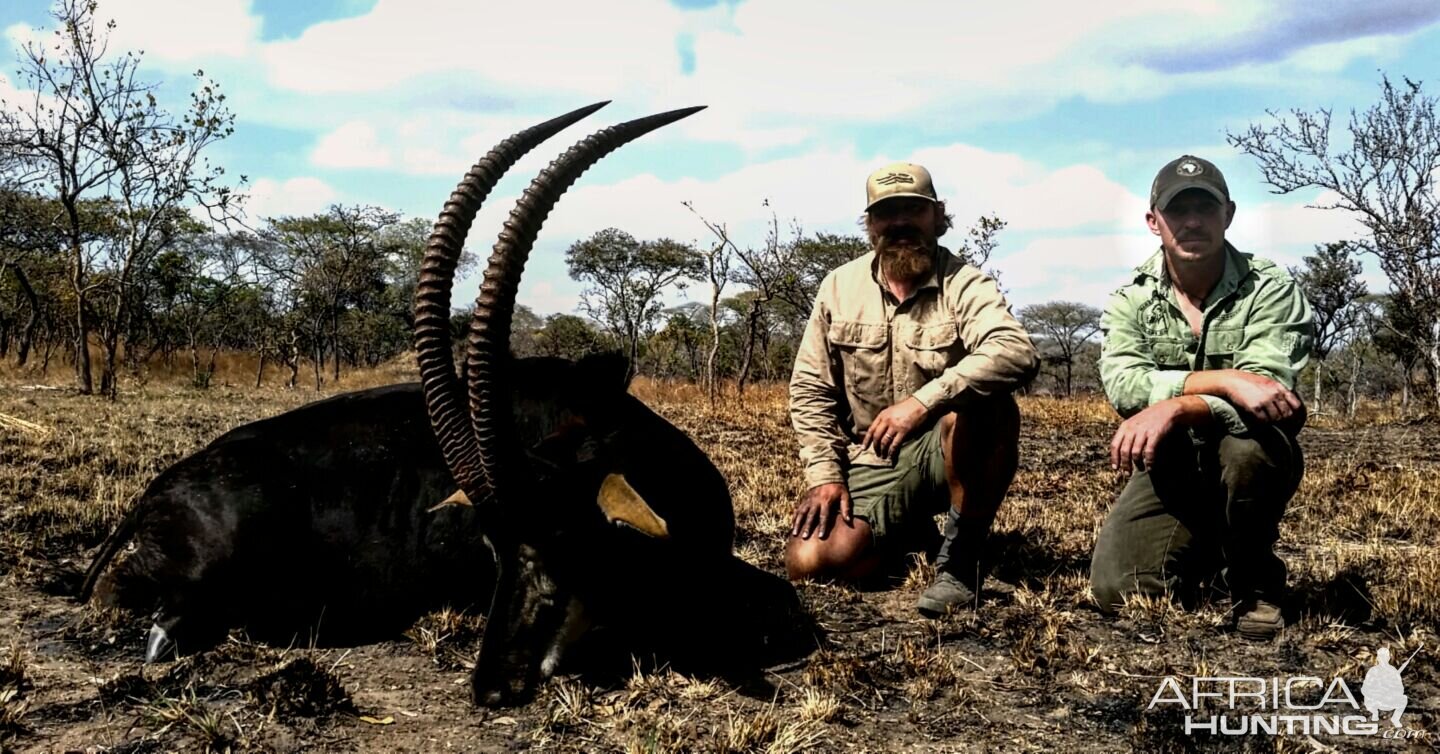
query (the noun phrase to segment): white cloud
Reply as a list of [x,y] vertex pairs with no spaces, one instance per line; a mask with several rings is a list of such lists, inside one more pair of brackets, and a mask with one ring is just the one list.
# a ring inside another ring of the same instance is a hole
[[[930,169],[937,182],[937,189],[960,221],[966,222],[979,213],[996,213],[1006,220],[1013,231],[1064,229],[1124,227],[1143,215],[1146,201],[1110,179],[1094,166],[1080,164],[1049,170],[1016,154],[989,152],[967,144],[916,151],[913,158]],[[863,175],[872,167],[856,174]]]
[[[710,221],[725,224],[733,241],[742,246],[762,243],[774,210],[784,234],[790,231],[790,218],[801,218],[804,232],[860,233],[857,221],[864,208],[863,176],[890,159],[916,159],[932,169],[941,198],[946,198],[962,232],[980,213],[996,213],[1009,222],[995,263],[1020,302],[1034,303],[1059,296],[1100,303],[1130,269],[1156,247],[1142,225],[1145,203],[1090,165],[1072,165],[1054,171],[1013,154],[993,152],[958,144],[909,154],[863,158],[847,150],[817,150],[799,156],[752,163],[708,182],[689,178],[667,181],[646,173],[608,184],[581,182],[565,194],[548,219],[536,247],[526,280],[565,281],[560,252],[574,242],[606,227],[620,227],[640,238],[672,237],[682,241],[711,242],[709,231],[681,203],[688,200]],[[469,243],[478,249],[489,246],[511,208],[512,197],[497,192],[477,216]],[[1020,252],[1003,255],[1016,236],[1033,239]],[[553,289],[541,289],[536,295],[549,298]],[[535,303],[536,311],[550,311],[545,304]]]
[[553,313],[571,313],[578,310],[580,299],[577,283],[567,280],[559,285],[570,290],[558,291],[556,283],[545,281],[539,282],[526,286],[517,297],[517,303],[530,307],[533,311],[542,316]]
[[[704,117],[688,119],[662,137],[737,145],[748,153],[809,147],[847,125],[883,123],[929,131],[1032,116],[1072,97],[1107,103],[1154,99],[1179,89],[1239,82],[1254,88],[1314,79],[1360,57],[1383,55],[1396,47],[1394,35],[1424,24],[1417,10],[1396,23],[1358,26],[1353,40],[1327,26],[1314,42],[1287,40],[1284,54],[1256,57],[1236,46],[1231,64],[1193,67],[1155,51],[1191,51],[1240,33],[1262,40],[1273,37],[1281,18],[1329,18],[1286,1],[1180,0],[1161,6],[1147,0],[1065,5],[1029,0],[981,6],[932,0],[907,3],[905,15],[927,22],[907,25],[902,39],[877,32],[896,26],[895,9],[866,0],[829,3],[822,10],[810,4],[757,1],[687,13],[661,0],[637,0],[618,11],[611,5],[538,0],[524,3],[459,5],[438,0],[381,0],[368,14],[314,25],[295,38],[257,46],[256,57],[282,102],[297,93],[305,97],[287,108],[315,106],[314,120],[330,127],[364,117],[404,171],[447,174],[470,163],[472,153],[457,157],[450,146],[480,133],[502,136],[576,102],[615,98],[620,117],[695,103],[712,105]],[[358,94],[383,93],[401,115],[389,120],[358,108]],[[694,51],[695,69],[690,76],[681,71],[680,38]],[[428,123],[425,129],[406,128],[406,122]]]
[[1297,198],[1293,203],[1267,202],[1253,207],[1239,206],[1227,237],[1243,250],[1255,252],[1262,256],[1271,256],[1272,252],[1304,250],[1306,254],[1316,244],[1354,239],[1365,234],[1365,230],[1353,213],[1335,209],[1327,210],[1305,205],[1327,205],[1338,197],[1326,192],[1316,194],[1311,199]]
[[[1117,233],[1098,235],[1046,235],[1029,241],[1017,251],[1007,254],[1003,245],[993,261],[1011,301],[1018,306],[1063,299],[1102,307],[1111,292],[1129,280],[1130,271],[1159,249],[1158,239],[1142,226],[1143,201],[1136,199],[1142,206],[1132,220],[1115,225]],[[1295,203],[1269,202],[1251,206],[1241,205],[1225,237],[1240,250],[1263,257],[1286,267],[1298,266],[1316,244],[1355,238],[1364,231],[1353,215],[1337,210],[1323,210],[1305,206],[1305,200],[1297,199]],[[1367,267],[1367,280],[1372,290],[1384,290],[1384,280]],[[1334,197],[1319,193],[1308,204],[1323,204]]]
[[312,177],[297,177],[282,181],[266,178],[257,179],[249,189],[249,199],[246,205],[246,212],[252,223],[268,217],[307,215],[322,211],[337,200],[337,192],[322,180]]
[[[1401,21],[1365,24],[1366,12],[1288,0],[1134,0],[1070,5],[1030,0],[985,5],[917,0],[899,10],[868,0],[838,0],[823,6],[761,0],[683,12],[664,0],[638,0],[620,7],[549,0],[503,4],[383,0],[362,16],[313,25],[295,39],[262,44],[250,0],[218,0],[177,9],[156,0],[105,0],[100,11],[119,20],[112,49],[145,48],[147,61],[178,70],[203,66],[224,83],[241,118],[316,133],[310,160],[319,169],[361,168],[445,177],[446,188],[492,145],[519,129],[586,101],[614,98],[615,105],[523,159],[477,219],[475,244],[488,247],[520,186],[561,149],[597,126],[668,107],[709,103],[711,110],[647,138],[647,142],[676,145],[677,158],[700,172],[735,153],[701,154],[694,141],[739,147],[738,166],[711,179],[664,179],[645,173],[605,184],[583,179],[558,206],[541,237],[532,280],[561,281],[538,297],[570,297],[556,249],[606,226],[621,226],[639,236],[705,240],[709,233],[679,202],[688,199],[744,242],[759,243],[771,213],[803,219],[807,230],[857,232],[864,174],[891,158],[914,159],[931,167],[962,228],[983,212],[1008,220],[1001,253],[1017,238],[1016,271],[1002,264],[1008,287],[1094,294],[1086,287],[1112,270],[1068,267],[1066,254],[1114,252],[1115,239],[1140,237],[1145,249],[1143,186],[1117,183],[1091,162],[1125,174],[1125,149],[1148,161],[1152,143],[1075,145],[1071,165],[1041,164],[1019,154],[954,144],[901,153],[892,144],[943,142],[974,123],[1027,118],[1071,98],[1111,104],[1153,99],[1190,88],[1328,87],[1345,66],[1395,53],[1408,30],[1424,25],[1426,0],[1377,0]],[[1306,210],[1280,201],[1243,206],[1231,235],[1239,247],[1265,255],[1294,254],[1354,230],[1344,213]],[[337,200],[337,191],[319,178],[263,179],[252,187],[251,215],[306,213]],[[1273,52],[1258,48],[1299,17],[1319,31],[1286,39]],[[4,30],[11,42],[49,35],[22,25]],[[681,72],[680,38],[695,55],[694,75]],[[1207,56],[1216,40],[1225,41],[1226,59]],[[1049,155],[1066,134],[1048,135]],[[894,129],[894,138],[876,138],[880,128]],[[385,181],[392,172],[355,177]]]
[[28,45],[35,44],[43,44],[46,34],[40,29],[22,23],[7,26],[3,34],[17,53],[22,50]]
[[373,126],[364,121],[351,121],[328,133],[320,138],[310,157],[312,163],[317,166],[335,168],[386,168],[392,164],[390,149],[381,145]]
[[[1374,0],[1365,4],[1322,2],[1302,0],[1226,0],[1216,3],[1215,12],[1197,15],[1181,26],[1168,25],[1156,27],[1134,37],[1144,64],[1166,74],[1222,70],[1304,57],[1299,66],[1313,71],[1336,70],[1323,56],[1344,58],[1354,54],[1383,54],[1379,40],[1405,35],[1440,20],[1440,7],[1431,0]],[[1370,50],[1359,49],[1346,42],[1369,40]]]
[[382,0],[365,16],[313,25],[297,39],[268,44],[263,56],[274,85],[303,92],[362,92],[393,87],[411,79],[440,74],[464,74],[469,85],[523,90],[608,96],[640,81],[652,80],[657,69],[679,69],[674,39],[682,25],[683,13],[662,0],[641,0],[620,6],[603,3],[576,3],[553,0],[492,4],[460,4],[435,0]]
[[202,2],[168,2],[164,0],[106,0],[98,6],[97,17],[101,23],[113,18],[117,22],[110,41],[112,50],[143,50],[147,62],[188,66],[217,58],[241,58],[252,53],[258,41],[261,24],[260,17],[251,14],[251,0],[206,0]]
[[997,253],[992,266],[1000,273],[1001,283],[1007,290],[1009,299],[1016,307],[1056,300],[1076,301],[1099,307],[1104,305],[1110,293],[1129,280],[1130,272],[1159,248],[1153,237],[1143,230],[1138,232],[1083,236],[1055,236],[1036,239],[1012,254]]
[[0,73],[0,102],[4,102],[4,109],[13,112],[29,112],[35,101],[35,94],[33,90],[20,90],[12,82],[10,78],[3,73]]
[[862,158],[847,150],[817,150],[802,155],[753,163],[710,181],[687,179],[664,181],[648,173],[607,185],[580,184],[558,205],[545,232],[569,238],[611,226],[623,227],[640,237],[670,236],[684,240],[708,237],[708,231],[679,203],[688,200],[711,221],[727,223],[736,242],[760,243],[773,209],[784,227],[790,218],[802,218],[807,230],[859,232],[857,221],[864,207],[864,175],[892,159],[912,159],[927,166],[936,178],[938,192],[963,229],[981,214],[998,214],[1010,224],[1008,233],[1068,229],[1135,227],[1143,216],[1145,202],[1090,165],[1072,165],[1054,171],[1014,154],[991,152],[968,145],[958,144],[905,154]]
[[[1179,0],[1163,4],[1142,0],[1062,4],[1033,0],[984,5],[925,0],[907,3],[902,20],[891,7],[868,0],[842,0],[825,4],[756,1],[685,12],[662,0],[637,0],[620,6],[547,0],[502,4],[460,4],[439,0],[380,0],[367,14],[313,25],[296,38],[263,43],[251,0],[227,0],[179,5],[158,0],[106,0],[100,15],[117,17],[116,45],[143,48],[155,63],[212,67],[235,97],[236,111],[247,119],[329,129],[360,117],[370,123],[397,163],[414,172],[441,172],[453,145],[469,134],[432,127],[419,134],[376,116],[372,93],[383,93],[391,110],[413,120],[436,120],[462,113],[505,113],[505,117],[472,125],[475,130],[495,130],[494,123],[524,123],[563,108],[555,104],[611,97],[643,112],[694,103],[712,104],[712,112],[675,127],[686,140],[725,142],[752,151],[801,146],[846,124],[898,124],[935,129],[1026,117],[1076,96],[1106,103],[1151,99],[1185,87],[1241,82],[1248,86],[1295,85],[1331,74],[1358,58],[1383,56],[1397,48],[1396,40],[1436,15],[1423,0],[1382,0],[1373,13],[1285,0]],[[694,75],[681,71],[680,39],[694,52]],[[925,19],[904,25],[903,36],[884,33],[906,19]],[[6,34],[19,39],[29,28],[13,26]],[[1207,54],[1223,40],[1225,56]],[[1307,34],[1290,33],[1297,22]]]
[[252,53],[260,32],[260,19],[250,13],[250,0],[208,0],[202,3],[161,3],[157,0],[109,0],[102,7],[108,11],[113,9],[117,18],[133,7],[135,19],[144,19],[142,23],[117,25],[115,42],[141,48],[161,59],[178,63],[186,63],[218,57],[240,58]]
[[1341,72],[1357,60],[1365,58],[1387,59],[1399,50],[1392,37],[1363,37],[1358,39],[1316,45],[1300,50],[1292,56],[1291,61],[1298,69],[1316,73],[1331,74]]
[[[1096,4],[1016,2],[979,6],[936,1],[906,3],[903,13],[919,23],[904,23],[904,33],[885,34],[897,26],[896,9],[879,2],[829,3],[823,13],[800,3],[744,3],[735,10],[732,30],[711,30],[696,35],[697,73],[688,86],[706,101],[751,112],[806,118],[839,117],[858,121],[890,122],[946,104],[948,119],[974,117],[964,106],[978,102],[992,103],[1041,97],[1069,96],[1094,85],[1106,86],[1104,77],[1070,75],[1035,77],[1053,66],[1088,37],[1121,20],[1150,14],[1144,3],[1134,0]],[[1044,15],[1045,23],[1035,23],[1036,14]],[[1180,2],[1173,9],[1196,5]]]

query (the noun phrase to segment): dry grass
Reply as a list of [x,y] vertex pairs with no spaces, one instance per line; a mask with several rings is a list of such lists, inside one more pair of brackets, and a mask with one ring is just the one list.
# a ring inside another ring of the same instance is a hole
[[27,675],[28,663],[25,651],[18,644],[11,647],[0,662],[0,746],[7,740],[26,731],[26,727],[22,721],[30,707],[25,695],[33,686]]
[[405,636],[411,639],[422,652],[432,658],[437,666],[446,670],[457,670],[473,667],[472,657],[483,634],[486,616],[469,614],[465,612],[446,608],[423,617],[405,632]]
[[[18,628],[0,651],[0,734],[46,750],[146,738],[159,750],[336,748],[369,750],[706,751],[750,752],[999,748],[1090,751],[1192,749],[1174,721],[1143,709],[1162,675],[1341,673],[1354,685],[1381,643],[1399,658],[1426,645],[1405,677],[1416,727],[1434,728],[1440,681],[1433,656],[1440,610],[1440,426],[1402,420],[1385,407],[1365,407],[1356,421],[1323,415],[1304,433],[1308,472],[1282,527],[1281,551],[1291,569],[1297,624],[1276,645],[1248,645],[1229,633],[1230,605],[1221,598],[1187,611],[1166,600],[1131,600],[1114,620],[1095,613],[1086,575],[1096,530],[1124,480],[1109,470],[1103,454],[1115,417],[1102,400],[1023,399],[1022,466],[991,538],[996,570],[980,611],[931,622],[916,619],[911,606],[934,572],[921,558],[892,592],[863,592],[842,586],[802,585],[801,595],[827,633],[824,646],[805,660],[753,680],[687,677],[662,668],[616,680],[557,679],[529,707],[497,716],[470,711],[465,676],[484,628],[484,618],[445,610],[422,618],[401,641],[351,650],[277,650],[231,643],[208,661],[144,673],[131,663],[141,641],[139,620],[65,608],[59,594],[75,584],[86,558],[157,471],[231,427],[315,399],[302,371],[301,389],[250,388],[254,365],[236,361],[208,391],[189,388],[185,373],[152,370],[143,386],[129,383],[116,404],[59,390],[21,390],[35,375],[1,377],[0,426],[0,586],[5,623]],[[641,379],[631,390],[696,438],[730,482],[737,515],[737,553],[760,567],[778,572],[788,516],[802,484],[782,386],[755,386],[741,398],[729,387],[713,409],[694,386]],[[413,378],[407,361],[352,374],[323,393]],[[370,723],[337,709],[350,699]],[[1279,751],[1309,745],[1286,737]]]

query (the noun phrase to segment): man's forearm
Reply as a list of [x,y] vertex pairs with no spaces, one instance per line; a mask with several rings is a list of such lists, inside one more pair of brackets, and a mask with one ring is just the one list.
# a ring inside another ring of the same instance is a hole
[[[1207,403],[1215,421],[1224,426],[1230,434],[1243,435],[1247,432],[1246,422],[1258,421],[1275,424],[1294,434],[1306,423],[1307,412],[1303,403],[1285,386],[1266,376],[1239,369],[1194,371],[1188,375],[1182,387],[1184,396],[1198,397]],[[1263,410],[1257,412],[1253,395],[1256,383],[1283,390],[1291,407],[1282,420],[1276,420],[1272,414],[1268,419]]]
[[1183,395],[1169,400],[1174,401],[1177,408],[1176,423],[1188,427],[1201,427],[1209,425],[1215,419],[1209,406],[1203,399],[1196,395]]
[[1191,372],[1184,381],[1182,395],[1187,396],[1209,395],[1231,401],[1230,387],[1237,376],[1234,369],[1222,369],[1220,370],[1208,370]]

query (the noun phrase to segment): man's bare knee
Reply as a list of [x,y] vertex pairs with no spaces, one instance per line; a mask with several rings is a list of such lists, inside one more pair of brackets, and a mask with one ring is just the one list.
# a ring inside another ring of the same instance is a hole
[[785,558],[787,574],[791,580],[836,580],[849,581],[863,577],[873,566],[874,555],[870,525],[862,519],[856,518],[852,526],[837,520],[826,539],[820,539],[818,534],[807,539],[791,536],[787,543]]

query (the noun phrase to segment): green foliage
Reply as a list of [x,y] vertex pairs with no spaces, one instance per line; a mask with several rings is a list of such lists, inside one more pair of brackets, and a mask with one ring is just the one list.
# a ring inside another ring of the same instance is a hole
[[1016,316],[1030,333],[1036,344],[1045,365],[1058,368],[1064,395],[1073,393],[1075,368],[1079,357],[1086,351],[1085,346],[1099,332],[1101,313],[1097,308],[1075,302],[1057,301],[1023,307]]
[[[998,235],[1009,223],[995,215],[979,217],[974,225],[968,229],[966,237],[953,246],[952,251],[974,267],[983,269],[998,244]],[[992,270],[991,277],[998,277]]]
[[534,336],[538,355],[574,359],[578,359],[591,354],[614,350],[618,344],[612,337],[600,332],[585,319],[576,315],[564,314],[554,314],[546,318],[544,326]]
[[1360,279],[1361,267],[1360,261],[1351,256],[1354,246],[1347,242],[1336,242],[1316,246],[1316,254],[1303,258],[1303,267],[1290,270],[1312,307],[1314,327],[1314,353],[1319,358],[1325,358],[1337,342],[1360,323],[1362,314],[1359,300],[1366,295],[1366,284]]
[[[396,320],[401,327],[409,325],[408,296],[391,291],[395,285],[409,285],[404,291],[413,291],[413,280],[400,284],[397,273],[413,265],[415,244],[424,245],[414,227],[400,226],[400,215],[378,207],[332,205],[327,211],[310,216],[273,218],[264,234],[267,244],[261,248],[261,261],[299,319],[309,351],[317,365],[328,353],[334,380],[340,377],[342,360],[356,363],[363,350],[370,354],[363,359],[374,358],[372,349],[361,340],[372,335],[394,342],[394,328],[386,328],[370,318],[369,312]],[[321,380],[318,365],[315,374],[317,383]]]
[[691,246],[668,239],[641,242],[622,230],[609,228],[573,245],[565,253],[570,276],[589,285],[582,295],[582,306],[587,313],[606,326],[625,347],[631,361],[631,377],[638,366],[641,340],[652,329],[662,310],[661,294],[668,288],[683,289],[686,280],[699,278],[705,273],[702,255]]
[[785,302],[802,317],[808,316],[821,282],[830,271],[870,251],[869,241],[858,235],[847,235],[818,232],[812,236],[801,236],[793,240],[784,254],[790,261],[789,265],[777,265],[775,296]]

